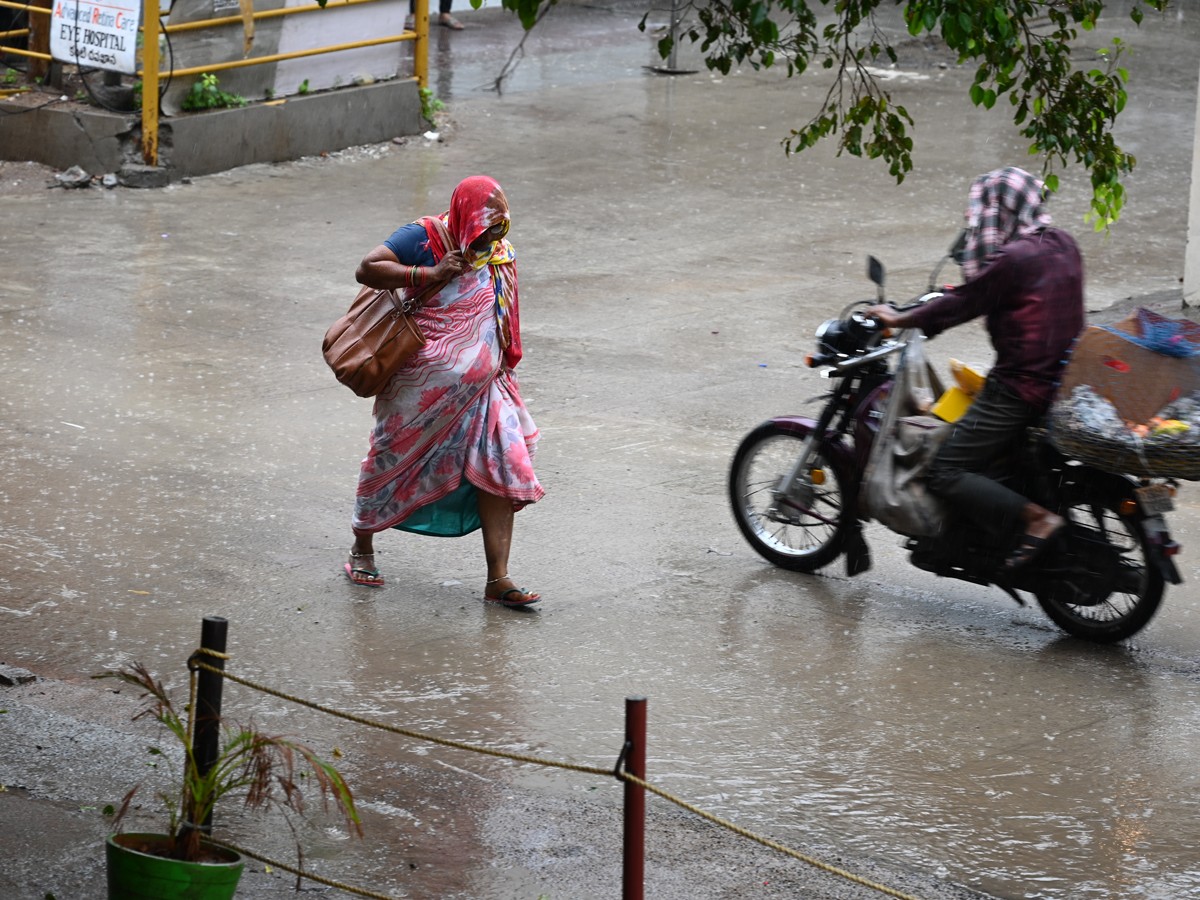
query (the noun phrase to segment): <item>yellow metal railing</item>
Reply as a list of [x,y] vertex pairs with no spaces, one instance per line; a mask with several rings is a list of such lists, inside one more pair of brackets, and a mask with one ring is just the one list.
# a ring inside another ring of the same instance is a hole
[[[35,6],[28,2],[12,2],[12,0],[0,0],[0,8],[9,8],[31,13],[43,14],[49,16],[52,12],[52,8]],[[12,54],[47,62],[52,61],[52,57],[47,53],[12,47],[3,47],[2,52],[6,54]],[[22,29],[0,33],[0,39],[7,37],[30,36],[30,29]]]
[[220,71],[341,51],[398,42],[416,40],[410,32],[406,34],[385,37],[276,54],[177,69],[159,73],[160,78],[167,76],[178,77]]
[[[213,63],[162,72],[157,32],[173,33],[244,24],[243,16],[227,16],[157,27],[160,17],[160,0],[144,0],[143,13],[142,69],[134,74],[142,78],[142,154],[147,165],[158,165],[159,108],[157,102],[146,102],[146,98],[158,98],[161,79],[206,73],[405,41],[414,41],[413,78],[423,90],[428,83],[428,16],[429,0],[415,0],[414,31],[405,31],[400,34],[288,52]],[[254,12],[250,18],[257,20],[304,13],[327,13],[334,8],[376,2],[380,0],[332,0],[323,7],[318,4]],[[10,0],[0,0],[0,8],[10,8],[49,15],[52,10]],[[4,46],[1,52],[48,61],[52,60],[50,54]],[[0,33],[0,37],[28,34],[28,30]],[[149,31],[144,23],[155,23]]]
[[[289,7],[253,12],[250,18],[256,21],[290,15],[331,9],[337,7],[349,6],[380,2],[380,0],[332,0],[323,7],[316,3],[301,7]],[[166,25],[162,30],[169,34],[225,25],[241,24],[245,21],[241,15],[220,17]],[[411,35],[405,39],[413,39]]]

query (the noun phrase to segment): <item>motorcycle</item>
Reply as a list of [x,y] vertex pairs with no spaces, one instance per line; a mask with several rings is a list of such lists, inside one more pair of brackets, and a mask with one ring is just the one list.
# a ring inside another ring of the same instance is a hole
[[[1044,425],[1030,428],[1020,450],[989,473],[1029,499],[1057,513],[1068,522],[1050,550],[1014,572],[1002,565],[1014,538],[999,539],[951,519],[933,534],[905,533],[902,545],[913,566],[936,575],[1001,589],[1023,607],[1030,594],[1048,617],[1067,634],[1099,643],[1119,642],[1139,632],[1159,610],[1166,584],[1182,582],[1173,560],[1180,547],[1170,537],[1164,514],[1174,508],[1175,479],[1127,475],[1102,470],[1059,452]],[[864,476],[908,342],[890,334],[860,309],[884,301],[885,268],[876,258],[868,258],[868,278],[877,285],[878,299],[853,302],[836,318],[824,322],[816,332],[817,349],[805,361],[834,382],[816,419],[791,414],[772,418],[750,430],[736,449],[728,479],[729,496],[738,529],[755,551],[772,564],[795,572],[814,573],[844,555],[849,578],[869,570],[872,561],[863,526],[873,518],[866,512]],[[932,272],[927,292],[912,302],[922,304],[942,294],[934,288],[940,268],[957,254],[957,243]]]

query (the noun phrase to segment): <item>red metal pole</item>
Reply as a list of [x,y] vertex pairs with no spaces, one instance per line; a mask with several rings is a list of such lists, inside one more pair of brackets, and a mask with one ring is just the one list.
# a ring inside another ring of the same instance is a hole
[[[623,900],[643,900],[644,892],[645,850],[645,790],[641,786],[626,781],[624,793],[624,833]],[[626,771],[642,780],[646,781],[646,748],[647,702],[646,697],[626,697],[626,732],[625,765]]]

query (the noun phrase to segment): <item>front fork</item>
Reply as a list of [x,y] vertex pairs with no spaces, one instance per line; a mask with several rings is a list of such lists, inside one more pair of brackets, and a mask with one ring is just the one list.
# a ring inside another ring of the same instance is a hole
[[[830,402],[819,421],[797,417],[778,417],[772,420],[777,427],[801,437],[804,442],[795,462],[780,478],[773,490],[773,505],[767,516],[773,521],[791,525],[802,525],[804,516],[824,519],[814,508],[815,491],[824,477],[823,467],[816,467],[817,448],[821,447],[828,461],[848,477],[859,475],[853,451],[838,441],[830,440],[827,429],[834,416],[829,411],[837,406]],[[848,521],[846,550],[846,576],[854,576],[871,568],[870,551],[863,534],[862,523],[857,514],[857,484],[843,484],[843,507],[839,517]]]
[[[847,386],[844,380],[838,387],[823,408],[820,416],[816,422],[811,424],[795,463],[780,479],[773,491],[774,505],[769,518],[788,524],[800,524],[797,520],[799,511],[807,512],[812,509],[815,487],[813,462],[815,461],[818,442],[823,439],[838,412],[843,406]],[[787,513],[787,509],[798,510],[794,513]]]
[[817,483],[814,477],[812,464],[816,456],[817,436],[823,433],[818,423],[804,440],[801,451],[791,469],[781,476],[773,491],[773,504],[768,517],[774,521],[794,525],[801,524],[801,516],[810,515],[814,505],[815,487]]

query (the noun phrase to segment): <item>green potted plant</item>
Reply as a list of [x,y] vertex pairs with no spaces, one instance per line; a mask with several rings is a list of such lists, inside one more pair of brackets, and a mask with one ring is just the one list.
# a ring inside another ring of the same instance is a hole
[[[120,826],[142,784],[134,785],[115,812],[113,833],[106,843],[109,900],[162,900],[187,897],[196,900],[228,900],[233,897],[243,866],[241,855],[206,841],[202,824],[208,822],[219,799],[240,795],[246,808],[276,807],[301,816],[306,809],[300,780],[318,786],[324,808],[335,807],[352,833],[362,837],[361,824],[350,789],[339,772],[307,746],[282,736],[267,734],[253,728],[220,723],[221,736],[215,760],[203,774],[195,754],[187,721],[178,713],[165,687],[140,663],[136,663],[94,677],[114,679],[143,691],[144,707],[132,718],[150,717],[158,721],[183,748],[183,767],[173,785],[157,793],[168,814],[168,830],[161,834],[121,833]],[[154,746],[149,750],[156,758],[171,759]]]

